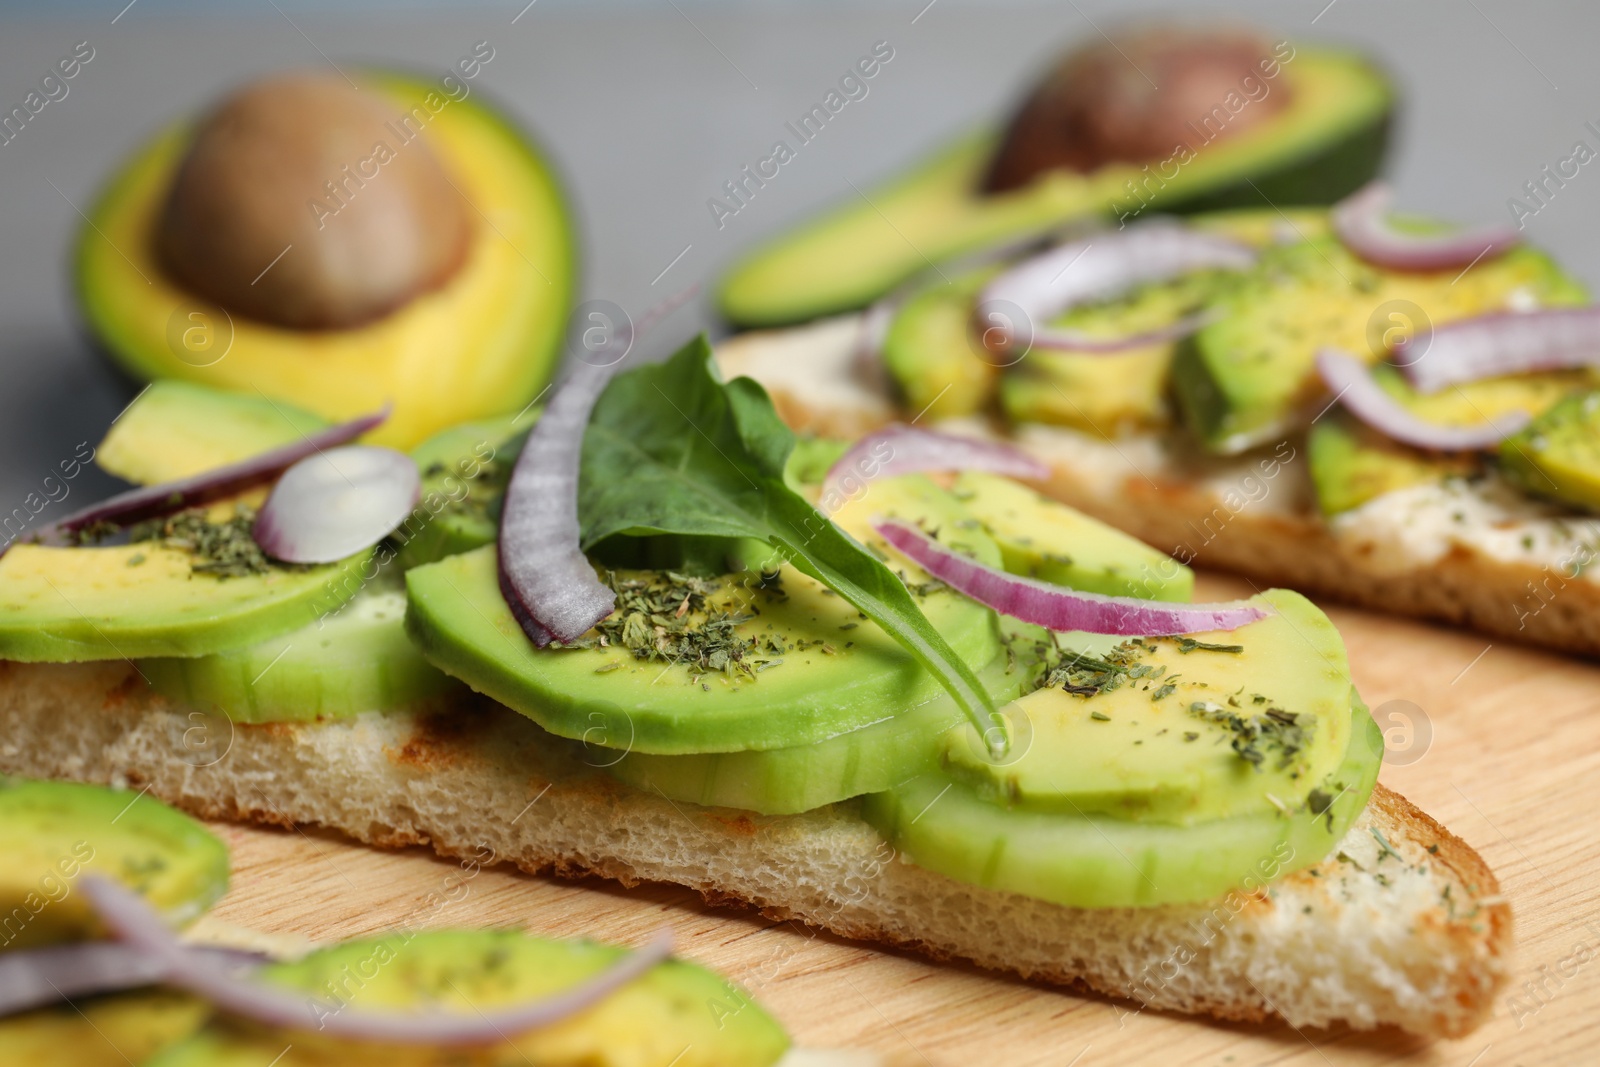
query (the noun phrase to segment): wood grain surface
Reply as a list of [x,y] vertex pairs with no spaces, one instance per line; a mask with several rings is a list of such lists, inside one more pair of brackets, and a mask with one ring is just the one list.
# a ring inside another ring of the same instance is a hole
[[[639,943],[664,923],[678,930],[679,952],[743,982],[804,1046],[875,1049],[891,1064],[1124,1065],[1434,1064],[1479,1067],[1600,1063],[1600,840],[1592,813],[1600,806],[1600,666],[1449,630],[1325,604],[1347,640],[1357,685],[1390,733],[1391,758],[1381,777],[1484,853],[1515,908],[1518,941],[1512,983],[1499,997],[1492,1020],[1464,1041],[1428,1042],[1396,1031],[1356,1032],[1226,1024],[1132,1009],[1137,1005],[1067,993],[976,970],[873,949],[744,912],[704,906],[697,895],[671,886],[627,890],[603,881],[572,883],[494,868],[475,873],[418,849],[390,853],[358,846],[310,827],[276,830],[218,824],[234,851],[235,878],[216,918],[231,924],[322,940],[368,934],[392,925],[520,925],[540,933]],[[1224,599],[1249,593],[1242,581],[1204,575],[1199,598]]]

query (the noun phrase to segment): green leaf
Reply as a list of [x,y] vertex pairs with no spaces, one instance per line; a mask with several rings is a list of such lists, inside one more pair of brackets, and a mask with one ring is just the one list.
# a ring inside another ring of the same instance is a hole
[[579,518],[584,549],[614,534],[684,534],[758,538],[766,542],[796,568],[833,589],[903,645],[923,667],[940,680],[981,732],[1000,721],[981,682],[921,613],[902,581],[865,547],[825,517],[787,483],[783,474],[796,438],[778,416],[764,389],[751,378],[720,381],[703,334],[662,364],[641,366],[616,377],[597,403],[584,438],[579,485]]

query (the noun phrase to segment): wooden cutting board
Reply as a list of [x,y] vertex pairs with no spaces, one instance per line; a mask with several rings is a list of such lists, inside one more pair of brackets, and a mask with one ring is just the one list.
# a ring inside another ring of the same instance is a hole
[[[311,828],[273,830],[218,824],[234,851],[234,887],[216,911],[221,922],[325,940],[368,934],[396,925],[520,925],[540,933],[639,943],[664,923],[676,928],[680,952],[742,982],[806,1046],[875,1049],[891,1064],[1117,1065],[1438,1064],[1477,1067],[1600,1062],[1600,725],[1600,665],[1526,649],[1474,635],[1325,604],[1346,638],[1358,686],[1391,737],[1391,759],[1381,777],[1485,854],[1515,908],[1518,943],[1512,984],[1500,997],[1491,1021],[1466,1040],[1430,1043],[1399,1032],[1298,1031],[1286,1026],[1245,1026],[1128,1010],[1134,1006],[862,946],[740,911],[707,908],[695,894],[669,886],[628,890],[604,881],[573,883],[495,869],[474,871],[418,850],[370,850]],[[1250,591],[1235,579],[1205,576],[1199,598],[1230,599]]]

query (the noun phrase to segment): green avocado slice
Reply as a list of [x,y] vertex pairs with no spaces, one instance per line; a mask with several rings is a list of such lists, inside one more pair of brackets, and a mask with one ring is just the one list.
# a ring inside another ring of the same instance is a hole
[[214,709],[236,722],[253,723],[319,721],[349,718],[369,711],[402,712],[464,692],[464,688],[426,661],[404,632],[405,594],[396,581],[369,583],[335,614],[291,632],[246,647],[200,656],[137,660],[138,671],[155,691],[187,707]]
[[199,998],[162,989],[146,989],[128,993],[85,998],[0,1019],[0,1064],[75,1067],[127,1067],[128,1063],[141,1064],[161,1050],[195,1033],[211,1015],[212,1007]]
[[[947,693],[940,691],[927,700],[869,725],[807,745],[752,751],[679,755],[652,755],[636,751],[589,748],[585,761],[602,767],[629,785],[676,800],[708,806],[742,809],[768,815],[796,814],[868,793],[879,792],[939,768],[938,740],[949,731],[973,732],[965,717]],[[997,657],[977,674],[991,696],[1001,703],[1019,694],[1033,674],[1007,657]]]
[[1195,576],[1188,567],[1115,528],[1007,478],[968,472],[957,477],[951,490],[998,545],[1007,572],[1087,592],[1168,601],[1191,601]]
[[1216,319],[1179,347],[1172,369],[1172,389],[1181,418],[1211,452],[1231,454],[1276,441],[1313,416],[1324,391],[1314,369],[1315,352],[1322,347],[1339,348],[1372,362],[1384,359],[1395,331],[1422,336],[1427,327],[1524,304],[1547,307],[1583,304],[1588,298],[1583,286],[1540,251],[1523,246],[1465,271],[1403,272],[1381,270],[1358,259],[1332,236],[1268,250],[1255,270],[1210,307]]
[[326,420],[283,401],[276,401],[258,394],[232,392],[188,382],[167,380],[151,383],[115,421],[96,450],[95,461],[109,473],[141,485],[160,484],[221,467],[302,439],[306,435],[329,426]]
[[1344,733],[1350,741],[1335,772],[1279,810],[1254,811],[1185,826],[1096,815],[1039,811],[994,805],[966,784],[940,774],[927,775],[864,801],[863,814],[907,861],[961,881],[1071,907],[1098,908],[1140,907],[1214,899],[1234,889],[1253,893],[1275,878],[1315,864],[1331,851],[1366,805],[1382,762],[1383,737],[1359,697],[1349,690]]
[[24,948],[104,936],[97,918],[75,883],[87,873],[115,879],[138,891],[174,925],[187,925],[209,909],[228,887],[229,860],[226,846],[200,823],[144,794],[79,783],[0,778],[0,879],[0,949]]
[[[781,1059],[790,1042],[782,1026],[736,985],[712,971],[685,960],[671,958],[597,1003],[563,1021],[516,1034],[466,1053],[370,1042],[353,1043],[322,1036],[309,1027],[291,1032],[250,1028],[220,1020],[148,1061],[145,1067],[388,1067],[392,1065],[559,1064],[616,1067],[767,1067]],[[628,950],[591,941],[542,939],[517,930],[408,930],[319,950],[295,962],[269,965],[260,972],[262,979],[341,1005],[375,1009],[424,1009],[470,1013],[554,995],[587,980],[623,958]]]
[[263,573],[227,577],[193,571],[191,553],[152,542],[103,547],[49,547],[19,543],[0,556],[0,658],[28,662],[68,662],[172,656],[200,656],[246,646],[315,622],[356,595],[373,557],[370,551],[334,564],[304,568],[273,566]]
[[1350,678],[1344,644],[1330,620],[1303,596],[1286,590],[1272,590],[1252,599],[1274,613],[1238,630],[1173,638],[1122,639],[1073,634],[1059,636],[1061,668],[1047,675],[1044,686],[1020,698],[1010,711],[1026,740],[1016,758],[997,765],[964,735],[952,731],[942,740],[942,764],[989,802],[1023,808],[1189,825],[1292,805],[1336,769],[1348,745]]
[[[1134,164],[1109,164],[1087,175],[1059,169],[1014,192],[982,196],[977,190],[997,142],[995,133],[967,136],[889,183],[852,196],[847,202],[746,255],[722,280],[718,299],[724,317],[743,327],[782,325],[863,307],[929,266],[990,245],[1044,235],[1074,220],[1135,215],[1144,209],[1132,191],[1156,179]],[[1385,147],[1394,94],[1385,77],[1361,57],[1343,52],[1302,48],[1281,68],[1292,92],[1291,102],[1272,118],[1223,141],[1203,145],[1154,193],[1152,211],[1191,211],[1246,206],[1331,203],[1372,177]]]
[[1568,396],[1535,419],[1524,430],[1502,442],[1499,452],[1500,467],[1508,480],[1536,496],[1551,498],[1589,511],[1600,510],[1600,391],[1586,391]]

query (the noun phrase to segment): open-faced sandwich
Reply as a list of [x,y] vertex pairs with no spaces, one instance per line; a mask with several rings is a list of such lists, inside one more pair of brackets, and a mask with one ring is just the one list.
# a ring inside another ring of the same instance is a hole
[[[1007,437],[1049,466],[1046,491],[1178,557],[1387,610],[1446,620],[1561,649],[1600,653],[1600,589],[1591,566],[1600,547],[1600,469],[1594,454],[1600,420],[1600,318],[1583,286],[1509,228],[1465,229],[1418,217],[1389,218],[1387,190],[1363,183],[1374,171],[1380,130],[1389,99],[1381,78],[1358,61],[1238,36],[1139,30],[1071,57],[1024,104],[1005,136],[968,145],[963,166],[938,165],[756,251],[726,277],[723,310],[736,325],[808,324],[740,335],[719,347],[726,372],[758,378],[796,429],[854,437],[891,422],[968,420],[960,432]],[[1302,135],[1345,145],[1310,167],[1321,183],[1283,182],[1257,168],[1293,120]],[[1041,204],[1091,192],[1100,216],[1052,245]],[[1029,145],[1027,181],[997,189],[979,176],[1011,173]],[[1207,192],[1236,162],[1241,169],[1224,198]],[[1347,194],[1333,211],[1301,208]],[[1161,68],[1153,90],[1138,70]]]
[[846,444],[795,438],[755,380],[721,380],[704,339],[660,365],[577,364],[530,428],[510,418],[456,427],[407,455],[347,441],[379,417],[335,425],[263,398],[158,382],[120,417],[96,453],[106,469],[148,484],[42,529],[0,557],[0,771],[50,778],[127,783],[205,816],[323,825],[375,844],[429,843],[443,855],[494,854],[529,871],[675,883],[849,936],[1094,990],[1160,1009],[1459,1035],[1485,1018],[1508,964],[1511,912],[1477,854],[1377,781],[1384,745],[1352,682],[1340,634],[1306,598],[1278,589],[1232,604],[1191,604],[1193,574],[1180,563],[1025,486],[1040,464],[1014,448],[909,429]]
[[587,940],[555,940],[508,929],[398,927],[361,939],[321,946],[200,920],[228,885],[226,846],[202,826],[141,793],[63,782],[0,780],[0,839],[8,861],[0,886],[6,936],[0,947],[0,1062],[19,1067],[319,1067],[383,1064],[411,1067],[491,1067],[530,1063],[558,1067],[872,1067],[875,1056],[793,1048],[782,1026],[737,986],[701,966],[673,957],[669,930],[636,951]]

